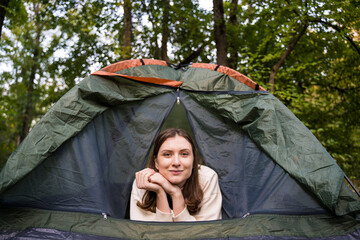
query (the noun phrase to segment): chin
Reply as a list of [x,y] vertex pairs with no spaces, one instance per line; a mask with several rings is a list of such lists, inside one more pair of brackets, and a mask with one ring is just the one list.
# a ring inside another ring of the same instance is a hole
[[174,185],[180,185],[182,182],[183,181],[173,180],[169,180],[170,183]]
[[179,187],[182,188],[185,184],[187,180],[188,179],[184,180],[169,180],[170,183]]

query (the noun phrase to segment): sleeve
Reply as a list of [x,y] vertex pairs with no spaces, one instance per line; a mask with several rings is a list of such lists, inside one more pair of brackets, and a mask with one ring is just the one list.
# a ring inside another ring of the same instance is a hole
[[201,168],[205,168],[201,171],[204,172],[199,176],[202,178],[201,181],[203,183],[203,187],[204,197],[202,203],[200,204],[201,208],[199,212],[193,216],[199,221],[220,220],[222,217],[221,213],[222,205],[222,197],[221,192],[218,181],[218,177],[215,171],[205,166],[201,166]]
[[222,203],[222,197],[221,192],[218,181],[218,177],[215,171],[210,168],[205,166],[201,166],[199,170],[199,179],[203,189],[204,195],[203,199],[200,205],[201,207],[200,211],[194,215],[190,215],[190,214],[186,206],[183,211],[176,216],[172,217],[174,222],[187,221],[199,221],[220,220],[222,217],[221,213]]
[[156,213],[144,210],[137,206],[137,201],[141,202],[144,195],[146,191],[142,189],[138,189],[136,185],[136,180],[134,180],[132,188],[131,196],[130,201],[130,218],[131,220],[144,221],[158,221],[171,222],[173,221],[173,217],[172,213],[167,213],[159,211],[161,210],[156,209]]
[[187,206],[185,206],[184,210],[176,216],[173,216],[173,220],[174,222],[189,221],[195,221],[197,220],[194,216],[190,215],[189,210],[188,212]]

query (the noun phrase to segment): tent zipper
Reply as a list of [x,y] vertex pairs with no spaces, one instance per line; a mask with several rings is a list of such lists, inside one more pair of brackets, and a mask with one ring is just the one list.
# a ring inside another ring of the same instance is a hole
[[177,104],[180,104],[180,88],[177,88],[176,92],[177,98]]
[[247,213],[241,217],[243,218],[243,219],[251,215],[249,214],[251,213]]

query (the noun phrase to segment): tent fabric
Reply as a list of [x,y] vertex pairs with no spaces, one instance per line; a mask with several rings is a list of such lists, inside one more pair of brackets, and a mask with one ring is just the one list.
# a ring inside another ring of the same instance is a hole
[[168,66],[166,62],[161,60],[151,59],[135,59],[133,60],[127,60],[119,62],[117,62],[105,67],[102,69],[101,70],[112,73],[115,73],[122,70],[140,66],[147,65],[151,65]]
[[124,75],[115,73],[111,73],[103,71],[98,71],[94,73],[91,74],[94,75],[107,77],[105,76],[115,76],[122,77],[138,81],[143,82],[156,84],[169,86],[174,87],[180,87],[182,84],[182,82],[174,81],[166,79],[157,78],[143,77],[137,77]]
[[[25,239],[30,240],[35,239],[37,240],[42,239],[46,240],[51,239],[55,240],[58,239],[75,239],[82,240],[80,239],[89,240],[118,240],[121,238],[116,238],[85,234],[82,234],[73,232],[69,232],[61,231],[53,229],[32,228],[25,231],[16,231],[6,232],[0,233],[7,238],[12,239]],[[351,234],[342,236],[328,237],[311,238],[303,237],[284,237],[278,236],[274,237],[270,236],[254,237],[234,237],[218,238],[216,239],[237,240],[253,240],[257,239],[268,240],[320,240],[355,240],[359,239],[358,233],[353,233]],[[213,239],[215,238],[202,238],[202,240]]]
[[145,85],[140,85],[124,78],[116,77],[110,81],[106,79],[95,76],[90,76],[73,88],[58,101],[34,127],[25,140],[10,157],[6,164],[0,173],[0,193],[14,184],[37,166],[67,140],[78,133],[95,117],[107,109],[122,103],[136,101],[171,91],[170,89],[156,87]]
[[[85,127],[82,132],[65,143],[44,162],[2,195],[3,203],[10,205],[16,205],[22,202],[22,206],[71,211],[81,211],[99,213],[106,213],[113,217],[126,218],[126,207],[120,209],[119,206],[127,206],[132,183],[135,172],[144,167],[152,141],[159,129],[160,124],[175,103],[175,96],[172,92],[143,100],[141,106],[137,103],[122,105],[108,110],[100,115]],[[205,164],[218,171],[223,197],[223,219],[239,218],[248,213],[274,213],[297,214],[328,213],[321,205],[284,171],[256,146],[247,135],[236,129],[236,124],[230,125],[198,104],[188,95],[183,93],[180,98],[187,110],[195,133],[195,138],[201,151]]]
[[229,219],[241,217],[246,214],[251,213],[275,213],[298,214],[325,213],[324,208],[297,183],[278,165],[273,162],[269,156],[259,149],[238,125],[226,120],[217,114],[204,108],[189,95],[184,92],[180,92],[180,98],[188,113],[190,123],[196,131],[195,138],[200,150],[206,164],[218,171],[220,186],[222,190],[223,198],[223,218]]
[[[82,234],[86,236],[100,236],[121,239],[249,239],[312,239],[359,239],[360,233],[360,223],[348,216],[334,218],[328,215],[305,215],[301,216],[287,215],[251,215],[244,218],[239,218],[231,220],[201,222],[165,223],[132,221],[108,217],[106,221],[101,214],[96,214],[52,211],[36,209],[28,209],[21,208],[17,209],[1,209],[0,228],[8,230],[4,234],[25,234],[33,229],[43,229],[45,237],[47,228],[50,232],[53,229],[60,231],[64,234]],[[64,239],[60,237],[55,239]]]
[[104,112],[87,125],[82,132],[70,139],[57,149],[50,157],[11,188],[3,193],[1,198],[6,205],[19,205],[20,202],[22,206],[68,211],[79,211],[97,213],[106,213],[110,216],[121,218],[127,218],[127,207],[129,203],[131,187],[136,172],[145,167],[147,156],[150,150],[152,142],[159,130],[160,123],[175,102],[173,92],[149,98],[143,101],[124,104],[119,105]]
[[90,240],[119,240],[119,238],[115,238],[95,235],[85,234],[74,232],[70,232],[62,231],[54,229],[34,228],[30,228],[22,231],[10,231],[6,230],[2,231],[0,229],[0,234],[2,237],[2,239],[17,239],[36,240],[40,240],[41,239],[46,240],[53,239],[51,240],[62,239],[76,239],[81,240],[79,239]]
[[[265,89],[249,78],[242,74],[230,68],[223,66],[211,64],[201,63],[195,63],[190,67],[197,68],[203,68],[212,70],[217,71],[223,73],[232,78],[233,78],[250,87],[254,90],[260,90],[265,91]],[[255,88],[259,87],[258,88],[258,89]]]
[[[0,222],[1,236],[26,234],[30,236],[52,234],[63,236],[73,233],[91,237],[101,236],[121,238],[141,238],[154,237],[157,232],[163,239],[178,231],[183,231],[182,227],[191,228],[191,238],[241,238],[271,239],[275,237],[286,237],[290,239],[335,237],[333,239],[349,239],[360,234],[360,201],[344,182],[344,173],[309,130],[278,100],[250,79],[228,68],[211,64],[194,64],[186,70],[175,70],[162,61],[142,59],[125,61],[108,66],[87,77],[59,100],[38,123],[10,158],[0,173],[0,219],[8,219]],[[128,220],[129,197],[135,172],[145,167],[154,138],[166,126],[189,128],[196,141],[203,163],[214,169],[219,175],[219,182],[223,197],[223,221],[173,225],[169,224],[141,223]],[[107,214],[109,221],[103,221],[101,214]]]
[[[306,127],[284,106],[270,94],[259,94],[255,93],[247,94],[231,95],[225,94],[209,95],[191,93],[191,96],[196,99],[199,103],[210,108],[219,115],[228,118],[234,122],[246,132],[252,139],[259,146],[275,161],[291,175],[310,189],[330,209],[337,212],[342,210],[336,210],[340,189],[343,183],[344,175],[342,171],[322,146]],[[321,184],[326,177],[328,184]],[[355,211],[359,210],[359,206],[355,207]],[[331,180],[326,176],[332,176]]]

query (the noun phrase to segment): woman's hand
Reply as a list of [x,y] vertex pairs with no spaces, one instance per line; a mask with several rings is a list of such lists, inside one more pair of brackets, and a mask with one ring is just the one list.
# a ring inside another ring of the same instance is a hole
[[144,169],[138,172],[137,171],[135,175],[136,177],[136,184],[139,189],[144,189],[150,191],[154,191],[152,192],[158,193],[163,190],[164,190],[161,185],[158,184],[150,181],[151,176],[152,176],[156,173],[153,169],[147,168]]
[[146,168],[136,173],[136,183],[138,188],[147,190],[155,192],[157,195],[157,208],[161,211],[166,212],[170,212],[170,210],[166,196],[166,193],[170,195],[172,199],[173,205],[173,211],[175,216],[176,216],[185,209],[185,202],[182,193],[181,189],[177,186],[170,183],[164,176],[152,169]]
[[[157,172],[152,175],[151,175],[150,179],[151,183],[153,183],[157,184],[162,187],[165,191],[165,192],[171,196],[173,205],[173,211],[175,216],[176,216],[184,210],[185,206],[185,201],[182,192],[182,190],[176,185],[171,184],[164,176]],[[162,205],[158,203],[158,208],[162,207]]]
[[173,196],[181,193],[181,189],[177,186],[170,183],[164,176],[157,172],[156,172],[150,176],[149,179],[150,182],[161,186],[165,191],[165,192],[171,196]]

